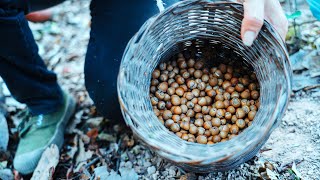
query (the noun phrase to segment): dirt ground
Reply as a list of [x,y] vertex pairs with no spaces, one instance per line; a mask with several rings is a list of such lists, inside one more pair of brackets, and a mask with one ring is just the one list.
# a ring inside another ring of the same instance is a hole
[[[113,123],[97,114],[94,107],[85,90],[83,68],[86,49],[89,38],[90,25],[89,0],[78,1],[74,0],[65,2],[54,9],[56,14],[52,21],[38,24],[30,23],[32,31],[39,45],[39,51],[49,68],[57,73],[61,85],[72,93],[78,102],[78,108],[68,128],[68,133],[54,174],[52,179],[94,179],[98,177],[102,179],[198,179],[297,179],[320,179],[320,87],[308,90],[301,90],[292,94],[288,108],[280,125],[272,134],[266,144],[256,156],[236,169],[226,172],[215,172],[207,174],[199,174],[189,173],[167,162],[154,154],[132,137],[131,131],[122,125]],[[9,151],[1,152],[0,161],[0,179],[4,177],[10,179],[28,179],[32,176],[22,176],[13,169],[12,162],[18,140],[17,129],[19,119],[15,118],[17,113],[25,107],[14,100],[5,88],[7,117],[10,134]]]

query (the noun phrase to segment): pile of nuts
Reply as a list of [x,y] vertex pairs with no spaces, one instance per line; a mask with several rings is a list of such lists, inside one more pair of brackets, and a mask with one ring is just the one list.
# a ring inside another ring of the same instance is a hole
[[196,60],[192,58],[187,59],[180,52],[175,60],[159,64],[152,74],[150,93],[150,99],[154,112],[162,124],[182,139],[191,142],[195,142],[203,144],[212,144],[227,141],[240,133],[247,127],[251,125],[260,105],[259,100],[259,85],[255,73],[245,68],[228,65],[220,63],[217,67],[213,65],[209,68],[209,65],[205,64],[205,60]]

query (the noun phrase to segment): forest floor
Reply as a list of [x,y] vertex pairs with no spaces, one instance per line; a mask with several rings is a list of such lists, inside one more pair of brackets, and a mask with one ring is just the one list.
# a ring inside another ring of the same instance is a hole
[[[216,172],[205,174],[196,174],[187,172],[159,157],[133,137],[132,132],[125,125],[111,123],[108,119],[98,116],[92,101],[85,90],[83,69],[87,43],[89,39],[90,27],[89,0],[66,2],[54,8],[55,14],[52,21],[41,23],[29,23],[39,46],[39,52],[45,61],[49,69],[57,73],[59,81],[63,88],[68,89],[77,100],[78,104],[76,112],[69,125],[58,163],[53,174],[53,179],[93,179],[97,177],[115,179],[131,179],[135,178],[144,179],[268,179],[320,179],[320,100],[319,75],[315,75],[310,84],[301,83],[300,74],[310,73],[312,68],[294,62],[295,69],[294,82],[294,91],[290,100],[288,108],[279,127],[275,129],[267,142],[256,156],[236,169],[225,172]],[[0,157],[0,179],[28,179],[32,176],[22,176],[13,169],[12,161],[14,156],[18,140],[17,127],[19,120],[16,116],[25,106],[16,102],[5,87],[6,102],[5,106],[7,113],[6,117],[8,121],[9,131],[9,146],[7,151],[1,152]],[[315,42],[314,37],[320,37],[320,22],[300,25],[305,55],[315,50],[316,44],[308,45],[309,41]],[[297,22],[302,24],[311,19],[310,15]],[[320,57],[315,54],[311,56],[319,59],[315,61],[319,66]],[[289,47],[293,47],[293,43],[288,40]]]

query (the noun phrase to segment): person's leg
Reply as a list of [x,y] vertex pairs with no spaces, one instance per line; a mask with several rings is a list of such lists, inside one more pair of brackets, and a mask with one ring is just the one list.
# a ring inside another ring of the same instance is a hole
[[0,6],[0,76],[3,78],[14,98],[16,98],[19,102],[27,104],[32,114],[36,115],[49,113],[55,111],[62,103],[63,99],[61,90],[57,82],[57,79],[55,74],[47,69],[44,63],[38,53],[38,49],[27,21],[24,16],[24,8],[16,8],[8,2],[8,4]]
[[61,149],[64,137],[64,130],[67,123],[73,113],[75,107],[75,103],[72,97],[66,93],[62,93],[57,81],[56,75],[52,72],[48,71],[44,63],[38,53],[38,49],[25,16],[26,9],[20,6],[16,6],[16,2],[28,2],[24,0],[5,0],[0,2],[0,75],[5,81],[13,96],[22,103],[26,103],[32,116],[27,115],[19,126],[19,135],[20,139],[13,163],[16,170],[23,174],[28,174],[33,172],[36,167],[41,156],[44,150],[52,144],[56,144]]
[[[86,87],[98,110],[101,113],[106,117],[114,120],[118,120],[122,119],[117,94],[116,86],[118,73],[122,55],[127,44],[130,39],[139,29],[144,22],[153,15],[159,12],[156,1],[150,0],[142,0],[108,1],[91,0],[91,13],[92,19],[90,39],[87,52],[85,66],[85,77]],[[170,0],[166,2],[165,6],[171,5],[179,0]]]

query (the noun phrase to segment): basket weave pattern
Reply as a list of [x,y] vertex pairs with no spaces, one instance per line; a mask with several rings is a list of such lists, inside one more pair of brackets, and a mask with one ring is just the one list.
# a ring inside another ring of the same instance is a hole
[[[252,158],[266,141],[272,131],[279,123],[286,108],[291,88],[291,70],[285,46],[277,32],[266,22],[252,47],[244,47],[240,37],[240,29],[243,16],[243,8],[241,4],[229,2],[202,0],[187,0],[176,4],[162,12],[158,15],[149,19],[141,28],[128,44],[123,57],[118,78],[118,94],[123,115],[127,124],[144,143],[161,156],[187,170],[198,172],[221,171],[231,169]],[[187,142],[182,140],[172,133],[161,124],[153,112],[149,97],[149,91],[151,75],[153,71],[160,62],[168,60],[172,55],[184,50],[192,50],[205,57],[204,49],[214,52],[216,59],[228,59],[232,58],[228,52],[232,51],[234,56],[241,57],[245,63],[251,65],[256,73],[261,87],[260,108],[255,117],[254,123],[238,136],[226,142],[212,145],[206,145]]]

